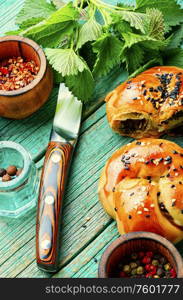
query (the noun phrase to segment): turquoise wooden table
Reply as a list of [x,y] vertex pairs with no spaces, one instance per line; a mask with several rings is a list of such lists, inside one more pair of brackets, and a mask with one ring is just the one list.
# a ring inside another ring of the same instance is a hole
[[[113,132],[109,127],[106,119],[105,106],[103,99],[107,92],[112,89],[127,77],[126,73],[119,69],[115,69],[109,76],[102,79],[97,85],[96,90],[90,105],[84,109],[81,130],[70,173],[64,204],[64,209],[62,229],[62,238],[60,268],[59,272],[52,276],[60,278],[69,277],[90,278],[97,277],[98,264],[102,254],[108,244],[119,236],[115,222],[105,213],[98,200],[97,193],[98,179],[105,162],[116,149],[132,140],[130,137],[122,138]],[[51,277],[51,275],[38,270],[35,259],[35,222],[36,208],[30,214],[23,218],[15,220],[9,220],[0,218],[0,278],[6,278],[23,277],[27,278],[40,277]],[[31,154],[39,170],[41,171],[45,152],[49,137],[56,103],[58,88],[55,87],[52,92],[49,101],[36,113],[24,120],[16,121],[4,119],[0,118],[0,140],[9,140],[18,142],[26,148]],[[14,20],[16,16],[23,4],[24,0],[0,0],[0,34],[2,35],[6,32],[15,28]],[[183,138],[174,139],[179,145],[183,146]],[[179,244],[178,247],[183,255],[183,245]]]

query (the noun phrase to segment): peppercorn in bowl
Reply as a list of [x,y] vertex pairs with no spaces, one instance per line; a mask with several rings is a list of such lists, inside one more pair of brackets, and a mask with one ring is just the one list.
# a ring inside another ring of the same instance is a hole
[[7,141],[0,141],[0,216],[5,217],[17,218],[23,215],[35,207],[37,199],[39,180],[38,172],[36,167],[29,154],[21,145],[13,142]]
[[52,72],[47,63],[45,55],[41,47],[31,40],[20,36],[6,36],[0,38],[0,117],[3,117],[15,119],[22,119],[29,116],[40,108],[48,99],[52,89],[53,83],[53,77]]
[[127,234],[123,235],[110,244],[103,254],[100,261],[98,274],[100,278],[170,278],[183,278],[183,261],[181,256],[178,251],[171,242],[167,240],[159,235],[153,233],[145,232],[132,232]]

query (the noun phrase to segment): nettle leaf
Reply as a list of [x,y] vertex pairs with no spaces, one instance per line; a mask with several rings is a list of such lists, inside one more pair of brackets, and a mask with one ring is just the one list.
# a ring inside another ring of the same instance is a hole
[[83,45],[89,41],[93,41],[98,39],[98,38],[102,33],[102,27],[92,16],[87,22],[83,24],[79,32],[79,35],[77,45],[77,49],[81,48]]
[[124,45],[119,39],[114,36],[110,34],[103,34],[97,41],[93,43],[93,52],[97,54],[97,58],[94,67],[93,72],[94,76],[99,77],[107,74],[115,65],[119,63],[121,54],[123,49],[123,45]]
[[126,66],[127,69],[130,74],[136,70],[142,64],[144,60],[144,52],[142,48],[138,45],[134,45],[129,49],[125,49],[124,53]]
[[118,31],[119,33],[126,32],[132,32],[132,29],[129,23],[128,22],[123,20],[121,15],[117,14],[113,14],[111,15],[112,21],[111,27],[113,27],[114,31]]
[[[66,36],[72,32],[76,25],[76,20],[78,16],[78,12],[72,5],[72,3],[69,3],[55,12],[48,18],[40,23],[33,26],[28,29],[24,30],[21,34],[34,40],[38,43],[45,47],[51,47],[49,46],[55,47],[59,44],[63,37],[64,36]],[[53,43],[51,43],[51,39],[53,39]]]
[[[73,30],[76,25],[76,23],[72,21],[71,22],[67,22],[63,24],[62,29],[55,32],[51,34],[50,33],[47,37],[39,38],[37,42],[44,47],[51,48],[56,48],[62,44],[66,44],[64,48],[68,48],[68,41],[69,37],[73,32]],[[60,29],[61,29],[61,25],[60,27]]]
[[93,93],[95,85],[95,82],[92,74],[89,68],[85,68],[81,73],[80,71],[77,75],[69,76],[68,76],[64,79],[66,80],[66,84],[76,97],[84,102],[85,102],[89,99],[90,99]]
[[50,3],[49,3],[45,0],[25,0],[23,7],[19,13],[16,18],[16,24],[21,25],[21,28],[23,28],[31,26],[50,16],[52,13],[56,11],[56,8]]
[[145,12],[147,8],[154,8],[154,7],[162,11],[164,18],[165,23],[169,26],[167,28],[166,26],[166,30],[170,26],[174,26],[179,24],[182,23],[183,19],[183,10],[177,2],[176,0],[136,0],[137,7],[136,5],[136,11],[141,12]]
[[164,24],[164,20],[163,15],[161,11],[155,8],[151,8],[153,9],[146,9],[146,16],[144,20],[144,26],[145,34],[146,34],[151,37],[158,40],[163,40],[164,38],[164,28],[165,28]]
[[143,13],[139,13],[131,11],[121,11],[117,13],[120,14],[123,20],[124,20],[130,23],[131,26],[138,30],[140,30],[143,34],[144,32],[144,25],[143,21],[144,23],[145,14]]
[[71,3],[69,3],[55,12],[50,17],[36,25],[29,28],[30,29],[25,30],[24,34],[34,36],[38,38],[41,38],[50,34],[48,33],[56,30],[57,32],[62,24],[63,23],[76,20],[78,16],[78,14],[77,10],[73,7]]
[[171,49],[166,51],[163,56],[163,60],[165,65],[173,66],[177,66],[178,67],[183,68],[183,49],[182,49],[174,48],[176,49]]
[[46,48],[45,51],[47,57],[50,63],[54,69],[60,73],[61,73],[62,76],[77,75],[79,71],[80,72],[81,72],[87,67],[82,58],[75,53],[73,49],[54,49]]
[[154,40],[150,37],[146,35],[135,34],[135,33],[130,32],[128,33],[122,33],[122,35],[125,41],[125,44],[124,48],[130,48],[131,46],[140,42],[148,41],[152,41]]
[[168,46],[168,48],[175,48],[180,46],[183,40],[183,25],[182,25],[175,31],[174,35],[173,33],[170,39],[170,42]]

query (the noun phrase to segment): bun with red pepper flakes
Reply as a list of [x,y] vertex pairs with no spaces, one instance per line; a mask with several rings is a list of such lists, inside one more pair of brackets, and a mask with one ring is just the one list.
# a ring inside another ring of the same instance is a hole
[[135,138],[150,137],[158,137],[172,128],[180,126],[183,122],[183,69],[171,66],[164,66],[160,67],[154,67],[127,81],[120,85],[114,90],[108,94],[105,100],[107,103],[106,107],[108,120],[110,125],[113,130],[125,136],[130,136]]
[[165,237],[175,243],[183,239],[183,149],[175,143],[166,140],[146,138],[133,142],[122,147],[113,154],[106,163],[100,178],[99,185],[99,198],[108,214],[114,218],[117,222],[119,232],[122,234],[134,231],[145,231],[157,233]]

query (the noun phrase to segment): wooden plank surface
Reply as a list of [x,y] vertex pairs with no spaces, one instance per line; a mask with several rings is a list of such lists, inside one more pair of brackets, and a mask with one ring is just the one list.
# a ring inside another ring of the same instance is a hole
[[[63,221],[63,235],[61,253],[61,266],[66,264],[89,244],[94,238],[100,234],[107,225],[111,222],[110,218],[106,215],[98,201],[97,192],[98,179],[102,168],[106,160],[114,150],[118,148],[121,144],[121,138],[113,133],[109,127],[105,115],[105,107],[104,105],[84,122],[81,130],[81,134],[74,157],[74,160],[72,165],[66,194]],[[4,234],[4,241],[8,244],[2,248],[0,252],[0,263],[3,268],[0,274],[4,277],[15,277],[27,266],[32,269],[30,273],[33,278],[46,275],[35,268],[28,266],[35,263],[35,255],[34,251],[35,239],[35,212],[31,217],[26,219],[27,223],[17,221],[13,227],[14,220],[6,225],[5,228],[1,227],[1,240]],[[125,138],[122,143],[129,142],[130,138]],[[103,140],[101,144],[101,136],[103,136]],[[87,122],[90,126],[87,129]]]
[[[127,74],[119,69],[115,70],[97,84],[96,90],[90,105],[85,108],[80,135],[69,177],[69,183],[67,187],[64,208],[62,231],[62,245],[61,250],[60,271],[53,277],[97,277],[98,262],[107,244],[116,238],[118,234],[115,222],[106,215],[98,201],[97,192],[98,179],[106,160],[116,149],[132,140],[131,138],[122,138],[113,132],[108,125],[105,114],[105,106],[102,99],[106,93],[126,78]],[[38,270],[35,261],[35,208],[31,213],[23,218],[16,220],[11,220],[0,218],[0,277],[49,277],[50,275]],[[38,167],[41,170],[44,154],[48,141],[54,113],[58,89],[55,87],[49,100],[38,112],[25,120],[19,121],[14,121],[0,118],[0,140],[6,139],[15,141],[20,143],[30,152]],[[7,1],[0,0],[0,34],[14,28],[14,18],[21,7],[23,0],[5,0]],[[168,137],[183,146],[183,138],[178,138]],[[178,246],[182,253],[183,246],[181,242]]]

